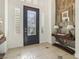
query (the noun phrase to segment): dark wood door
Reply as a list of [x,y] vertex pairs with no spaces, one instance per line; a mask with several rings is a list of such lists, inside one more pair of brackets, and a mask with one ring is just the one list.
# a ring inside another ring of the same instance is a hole
[[24,46],[27,45],[34,44],[38,44],[39,42],[39,10],[40,9],[31,7],[25,6],[24,5],[23,12],[24,10],[23,17],[24,19],[23,24],[24,28],[23,26],[24,31],[23,29],[24,33]]

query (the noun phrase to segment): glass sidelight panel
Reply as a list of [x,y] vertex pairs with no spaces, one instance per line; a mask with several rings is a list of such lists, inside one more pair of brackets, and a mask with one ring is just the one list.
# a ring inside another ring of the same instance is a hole
[[34,11],[28,10],[27,13],[27,35],[29,36],[36,35],[36,12]]

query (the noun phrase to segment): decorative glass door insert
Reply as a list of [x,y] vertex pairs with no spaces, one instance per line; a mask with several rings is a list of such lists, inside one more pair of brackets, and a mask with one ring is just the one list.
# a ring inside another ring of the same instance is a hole
[[36,12],[34,11],[28,10],[27,13],[27,34],[28,36],[35,35],[36,35]]

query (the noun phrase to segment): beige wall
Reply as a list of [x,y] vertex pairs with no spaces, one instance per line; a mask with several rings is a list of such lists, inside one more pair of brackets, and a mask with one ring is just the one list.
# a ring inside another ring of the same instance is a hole
[[[5,0],[0,0],[0,18],[1,18],[3,22],[1,27],[0,28],[1,31],[5,33],[4,29],[5,31],[5,26],[4,22],[5,18]],[[6,46],[7,48],[6,43],[5,41],[3,44],[0,44],[0,53],[5,53],[6,51]]]
[[3,22],[2,26],[1,23],[0,25],[1,25],[0,30],[4,32],[4,4],[5,6],[4,1],[5,0],[0,0],[0,20],[2,20]]
[[[51,19],[49,23],[49,25],[51,29],[50,28],[50,33],[51,35],[54,30],[55,20],[55,0],[50,0],[50,4],[49,2],[50,6],[49,13],[50,11],[49,18]],[[55,41],[55,37],[52,37],[52,35],[49,41],[50,43],[54,43]],[[50,23],[51,23],[51,24],[50,25]]]
[[79,0],[76,0],[75,5],[76,3],[75,8],[76,12],[75,10],[76,13],[75,14],[76,22],[75,20],[76,29],[75,27],[76,31],[75,33],[76,35],[76,47],[75,52],[76,50],[75,56],[79,59]]
[[2,17],[3,19],[4,15],[4,0],[0,0],[0,17]]
[[[54,12],[54,5],[51,5],[51,3],[52,0],[48,1],[49,0],[38,0],[38,4],[36,5],[25,2],[21,2],[20,0],[9,0],[9,4],[8,2],[9,6],[8,4],[9,8],[8,7],[9,11],[8,15],[9,14],[8,16],[9,18],[8,21],[9,28],[8,32],[9,30],[8,35],[8,40],[7,38],[8,44],[8,48],[12,48],[19,47],[23,46],[23,5],[35,7],[40,9],[40,43],[45,42],[51,42],[51,19],[53,23],[52,24],[53,26],[54,22],[53,22],[55,19],[54,14],[55,16]],[[21,16],[20,14],[21,18],[21,22],[20,29],[21,29],[20,34],[16,34],[15,29],[15,8],[20,8],[21,10]],[[53,9],[51,9],[51,6],[52,6]],[[55,5],[54,0],[53,1],[53,2]],[[53,13],[52,15],[51,12],[53,10],[52,14]],[[43,30],[43,34],[42,31],[41,30]]]

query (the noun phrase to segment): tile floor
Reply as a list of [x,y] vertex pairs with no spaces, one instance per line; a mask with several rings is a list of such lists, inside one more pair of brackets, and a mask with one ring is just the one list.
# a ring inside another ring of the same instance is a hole
[[[37,44],[23,47],[19,48],[12,49],[8,50],[8,51],[4,57],[3,59],[61,59],[61,58],[58,58],[59,55],[61,57],[62,56],[62,59],[76,59],[75,58],[73,55],[71,55],[68,53],[56,47],[55,47],[48,43],[43,43],[41,44]],[[48,47],[50,48],[45,48]]]

